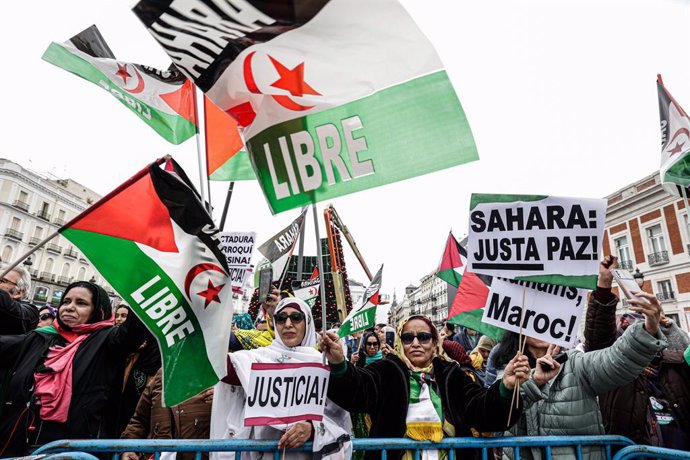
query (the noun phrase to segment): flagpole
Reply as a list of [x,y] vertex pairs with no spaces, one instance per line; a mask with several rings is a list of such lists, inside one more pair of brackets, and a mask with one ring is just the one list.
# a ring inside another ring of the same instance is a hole
[[[327,329],[326,316],[326,309],[325,276],[323,268],[322,252],[321,245],[318,221],[317,209],[315,204],[312,204],[315,232],[317,243],[317,265],[319,269],[321,298],[322,314],[322,332],[325,333]],[[325,359],[325,353],[324,355],[324,361]]]
[[221,218],[219,230],[224,231],[225,223],[231,198],[233,193],[235,181],[231,181],[229,186],[223,211]]
[[[288,260],[288,261],[285,265],[281,274],[278,287],[280,289],[282,286],[283,282],[288,270],[289,262],[289,257]],[[295,246],[298,240],[294,240],[288,256],[291,257],[294,251]],[[301,233],[302,228],[304,228],[305,221],[306,219],[306,215],[305,215],[301,222],[300,231]],[[304,214],[305,212],[306,207],[301,210],[302,211],[300,215]]]
[[[204,144],[201,134],[205,128],[204,112],[203,107],[199,108],[200,100],[203,105],[203,94],[199,88],[194,84],[193,100],[194,102],[194,113],[196,124],[196,138],[199,178],[199,189],[203,206],[204,206],[212,217],[212,210],[210,202],[210,187],[208,181],[208,177],[204,180],[205,163],[202,158],[205,151]],[[204,181],[208,187],[209,197],[208,203],[206,200],[206,196],[204,190]],[[201,97],[200,99],[197,93],[201,93]]]
[[0,274],[0,278],[3,278],[23,261],[25,260],[55,237],[59,235],[60,228],[40,242],[34,247],[29,251],[18,258],[12,263]]
[[304,243],[306,228],[303,224],[299,236],[298,250],[297,273],[297,279],[302,281],[303,273],[303,267],[304,247]]

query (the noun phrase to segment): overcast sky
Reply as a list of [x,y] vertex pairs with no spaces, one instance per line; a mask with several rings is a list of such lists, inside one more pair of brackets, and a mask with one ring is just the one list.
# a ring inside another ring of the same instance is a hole
[[[669,91],[686,110],[690,110],[690,2],[683,0],[520,1],[516,0],[453,1],[405,0],[404,5],[435,46],[445,64],[473,130],[481,161],[336,199],[332,202],[355,238],[373,273],[384,262],[383,291],[401,297],[405,286],[437,268],[449,228],[459,237],[466,233],[469,201],[471,192],[539,194],[590,197],[605,196],[659,169],[660,141],[656,74],[660,72]],[[167,69],[170,61],[122,1],[64,0],[5,3],[0,38],[2,45],[3,133],[0,137],[0,155],[37,171],[75,180],[104,195],[154,159],[169,152],[183,165],[189,176],[198,181],[196,146],[193,139],[178,147],[168,143],[99,87],[39,59],[50,41],[62,42],[92,24],[97,25],[118,59]],[[257,184],[244,181],[236,184],[227,229],[256,231],[260,243],[297,217],[297,210],[272,216]],[[228,184],[212,184],[212,202],[219,220]],[[366,284],[366,277],[351,252],[345,251],[350,276]],[[307,254],[316,254],[312,215],[308,215]],[[322,218],[323,203],[318,206],[320,223]]]

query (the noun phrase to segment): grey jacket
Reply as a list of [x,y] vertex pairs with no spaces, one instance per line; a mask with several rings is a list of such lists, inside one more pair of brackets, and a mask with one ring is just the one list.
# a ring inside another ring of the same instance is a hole
[[[520,420],[504,435],[511,436],[598,435],[605,433],[597,399],[597,395],[631,382],[637,377],[658,352],[665,348],[667,344],[665,336],[660,331],[655,338],[644,330],[642,320],[633,324],[610,348],[586,353],[574,350],[568,352],[568,359],[555,377],[540,388],[531,379],[521,386],[521,395],[525,410]],[[603,448],[583,447],[583,460],[605,459]],[[564,447],[552,449],[553,458],[575,458],[574,448]],[[543,453],[538,449],[521,449],[521,457],[528,459],[543,459]],[[512,458],[512,449],[504,449],[504,458]]]

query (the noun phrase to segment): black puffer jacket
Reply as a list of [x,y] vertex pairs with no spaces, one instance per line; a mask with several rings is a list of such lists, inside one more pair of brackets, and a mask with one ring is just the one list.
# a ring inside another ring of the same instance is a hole
[[[348,363],[332,366],[328,395],[331,400],[347,411],[369,413],[372,422],[370,433],[370,438],[399,438],[404,436],[406,431],[406,420],[409,403],[409,369],[397,356],[390,356],[386,359],[377,361],[365,367],[356,367]],[[481,432],[504,431],[507,427],[507,422],[510,409],[510,395],[504,397],[500,394],[498,382],[487,390],[476,384],[465,374],[457,363],[434,358],[433,363],[435,378],[442,401],[444,417],[456,427],[455,437],[472,437],[471,428]],[[388,451],[389,458],[397,459],[401,457],[403,451]],[[522,413],[520,409],[513,409],[512,421],[518,420]],[[378,452],[368,451],[364,458],[379,458]]]

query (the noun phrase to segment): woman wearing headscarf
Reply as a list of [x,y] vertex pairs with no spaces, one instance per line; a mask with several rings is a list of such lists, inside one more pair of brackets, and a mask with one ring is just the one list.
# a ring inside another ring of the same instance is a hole
[[[353,412],[367,412],[371,418],[370,438],[407,438],[437,442],[448,436],[472,436],[472,428],[481,431],[502,431],[521,415],[520,409],[514,409],[511,421],[508,420],[513,389],[518,382],[525,382],[530,374],[526,358],[516,356],[510,363],[502,380],[486,390],[475,383],[463,372],[458,364],[446,358],[441,348],[441,338],[430,320],[423,316],[412,316],[399,322],[395,344],[396,354],[362,368],[356,367],[345,361],[335,335],[329,334],[322,339],[321,346],[331,365],[328,396],[346,410]],[[424,452],[422,459],[445,458],[446,452],[432,450]],[[412,452],[388,451],[390,458],[412,458]],[[368,451],[364,458],[378,458],[378,453]]]
[[30,447],[59,439],[78,438],[111,438],[117,436],[114,425],[115,418],[105,416],[116,412],[117,398],[122,386],[122,374],[125,358],[141,344],[146,328],[133,315],[120,327],[113,327],[113,313],[108,295],[102,287],[89,282],[80,281],[67,286],[60,303],[57,318],[53,324],[28,333],[18,342],[5,341],[0,336],[0,366],[14,367],[7,389],[7,399],[0,418],[0,456],[12,456],[25,455]]
[[[300,299],[292,297],[279,301],[272,318],[275,338],[270,345],[256,349],[236,351],[228,355],[228,375],[215,387],[211,419],[211,439],[226,439],[231,438],[265,440],[276,440],[279,448],[293,448],[302,446],[307,440],[313,440],[313,451],[317,458],[349,459],[351,455],[351,444],[349,440],[350,423],[348,414],[327,400],[324,415],[322,421],[298,421],[294,423],[277,425],[244,427],[244,408],[250,377],[251,364],[259,362],[266,363],[322,363],[322,355],[316,349],[317,337],[310,308]],[[290,452],[284,456],[289,459],[311,459],[313,455],[301,452]],[[213,458],[234,458],[234,454],[226,454],[216,453]],[[250,458],[260,458],[262,453],[250,453]]]
[[365,332],[361,339],[358,352],[353,354],[351,361],[357,366],[362,367],[384,358],[383,357],[379,335],[375,332]]

